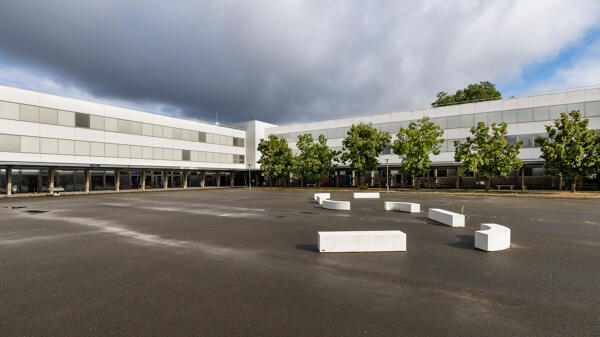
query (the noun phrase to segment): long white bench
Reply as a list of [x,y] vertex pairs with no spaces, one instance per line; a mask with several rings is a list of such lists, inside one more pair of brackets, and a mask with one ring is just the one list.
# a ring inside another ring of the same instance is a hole
[[318,196],[317,199],[317,203],[318,201],[319,205],[322,205],[324,200],[328,200],[331,198],[327,196]]
[[508,249],[510,245],[511,230],[507,227],[501,225],[489,223],[481,224],[481,230],[475,232],[475,248],[477,248],[486,251],[496,251]]
[[354,199],[376,199],[380,198],[380,193],[378,192],[354,192],[353,195]]
[[430,208],[428,211],[428,215],[429,219],[439,222],[452,227],[465,227],[465,219],[464,215],[444,210],[435,208]]
[[337,201],[326,199],[327,200],[322,200],[322,207],[326,209],[339,210],[350,210],[351,205],[349,201]]
[[398,251],[406,251],[406,234],[396,229],[391,231],[346,231],[318,232],[318,248],[320,253],[333,252],[375,252]]
[[388,201],[384,202],[385,211],[391,210],[407,212],[414,213],[419,213],[420,211],[420,204],[416,203],[402,202],[395,202]]
[[318,201],[319,196],[320,197],[326,197],[326,199],[330,199],[331,198],[330,193],[315,193],[314,196],[314,200],[317,201]]

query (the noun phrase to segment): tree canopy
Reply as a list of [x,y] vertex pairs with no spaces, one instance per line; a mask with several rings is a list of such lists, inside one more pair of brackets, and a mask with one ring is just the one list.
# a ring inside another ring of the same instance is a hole
[[339,155],[339,151],[331,150],[327,145],[327,138],[321,134],[316,142],[313,139],[311,134],[298,135],[298,142],[295,144],[299,152],[294,158],[294,173],[301,178],[303,186],[305,177],[317,182],[322,179],[328,176],[329,173],[337,167],[336,163]]
[[445,92],[439,92],[437,95],[437,100],[430,104],[434,107],[444,106],[447,105],[460,104],[478,101],[483,101],[501,99],[502,97],[500,92],[496,90],[495,85],[488,81],[481,81],[483,82],[471,84],[466,88],[457,90],[454,96]]
[[293,162],[293,157],[292,152],[286,140],[271,133],[267,139],[262,139],[258,145],[257,150],[261,153],[261,157],[258,161],[265,175],[270,178],[276,178],[289,177]]
[[522,165],[522,160],[518,158],[519,150],[521,146],[521,142],[510,145],[504,137],[506,133],[507,124],[503,122],[500,124],[492,123],[490,133],[490,127],[483,122],[479,122],[476,127],[470,128],[471,136],[466,138],[466,142],[455,141],[455,162],[463,162],[459,169],[460,175],[466,171],[476,172],[482,177],[486,178],[486,190],[489,190],[491,177],[506,176],[510,173],[512,169],[519,169]]
[[360,178],[363,172],[367,170],[375,170],[379,167],[378,157],[386,145],[390,143],[391,139],[391,135],[387,132],[378,130],[370,124],[361,123],[351,127],[347,134],[346,138],[342,141],[343,151],[341,158],[344,163],[349,162],[350,166],[358,172]]
[[[421,120],[410,122],[408,128],[400,128],[393,146],[393,152],[400,157],[402,171],[410,173],[414,177],[422,175],[428,172],[431,163],[430,154],[439,155],[441,146],[444,141],[441,137],[444,132],[439,126],[430,121],[429,117],[423,117]],[[418,187],[417,183],[412,185]]]
[[596,135],[595,131],[588,129],[588,119],[582,119],[579,110],[574,110],[569,113],[561,113],[560,118],[554,121],[552,125],[547,125],[546,130],[548,134],[548,140],[540,137],[536,140],[540,145],[542,153],[541,157],[545,160],[544,169],[545,173],[552,176],[562,178],[568,177],[571,178],[571,190],[575,193],[576,180],[580,178],[595,178],[600,167],[600,137]]

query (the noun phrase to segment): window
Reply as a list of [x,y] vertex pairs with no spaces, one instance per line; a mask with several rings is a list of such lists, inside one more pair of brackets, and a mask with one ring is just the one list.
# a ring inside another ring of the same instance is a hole
[[534,147],[534,144],[533,135],[529,134],[530,135],[520,135],[518,136],[518,140],[522,142],[522,144],[521,148],[530,148]]
[[130,152],[130,147],[129,145],[125,145],[119,144],[118,147],[118,156],[121,158],[130,158],[131,153]]
[[25,105],[21,104],[20,107],[20,120],[24,121],[33,122],[39,122],[39,108],[36,106]]
[[585,116],[587,117],[600,116],[600,101],[596,101],[594,102],[589,102],[585,103]]
[[229,146],[233,146],[233,137],[227,136],[227,145]]
[[92,142],[90,146],[90,155],[92,156],[103,157],[104,155],[105,148],[103,143],[93,142]]
[[485,113],[474,114],[474,125],[476,125],[480,122],[488,123],[487,120],[488,115],[489,114]]
[[105,156],[108,157],[118,157],[118,148],[117,144],[105,144]]
[[[227,136],[223,135],[220,135],[219,138],[219,144],[222,145],[227,145]],[[318,138],[318,135],[317,136]]]
[[173,128],[172,131],[172,137],[173,139],[182,140],[182,129],[177,128]]
[[143,159],[153,159],[153,152],[152,147],[148,147],[144,146],[143,148],[142,146],[142,155]]
[[143,123],[142,126],[142,135],[147,136],[152,136],[152,126],[151,124]]
[[197,142],[199,141],[199,132],[197,131],[189,131],[190,133],[190,139],[188,140],[192,141]]
[[502,116],[502,111],[496,111],[492,112],[488,112],[487,115],[488,124],[496,123],[498,124],[502,122],[503,121]]
[[391,152],[391,146],[392,145],[389,144],[385,145],[383,149],[382,154],[387,155],[391,154],[392,150]]
[[173,160],[180,161],[182,160],[182,150],[178,149],[174,149],[173,152]]
[[206,143],[213,144],[214,142],[214,135],[211,133],[206,133]]
[[198,161],[202,162],[206,162],[207,160],[207,153],[203,151],[199,151],[198,154]]
[[560,117],[560,113],[565,112],[566,112],[566,105],[556,105],[550,107],[550,114],[549,119],[551,120],[555,120],[559,118]]
[[574,110],[579,110],[581,116],[585,116],[585,112],[584,105],[583,103],[575,103],[573,104],[568,104],[567,107],[566,111],[569,112],[573,111]]
[[166,138],[172,139],[173,137],[173,129],[170,127],[163,127],[163,137]]
[[182,159],[180,160],[186,161],[190,161],[191,159],[191,151],[189,150],[182,150]]
[[183,129],[182,132],[182,139],[185,141],[190,141],[191,139],[191,131]]
[[206,155],[206,161],[209,162],[214,162],[214,154],[211,152],[207,152]]
[[124,133],[130,133],[131,128],[130,121],[122,120],[118,119],[120,120],[117,120],[117,132]]
[[173,160],[173,153],[172,149],[164,149],[163,152],[163,159],[166,160]]
[[75,113],[75,125],[76,127],[85,128],[90,128],[90,116],[87,114],[79,113]]
[[533,108],[533,120],[536,121],[545,121],[549,120],[550,109],[549,105],[545,107],[539,107]]
[[58,111],[54,109],[42,108],[40,108],[40,123],[50,124],[54,125],[58,124]]
[[130,150],[131,158],[136,159],[142,159],[142,147],[140,146],[131,145]]
[[117,132],[118,128],[117,124],[118,124],[116,119],[112,118],[105,118],[105,129],[106,131]]
[[198,142],[202,142],[206,143],[207,141],[207,133],[205,132],[199,132]]
[[27,153],[39,153],[40,151],[39,144],[39,140],[37,137],[33,137],[21,136],[20,148],[20,152]]
[[508,110],[502,112],[502,121],[508,124],[518,123],[517,122],[517,110]]
[[[199,161],[199,155],[198,151],[190,151],[190,161],[195,162]],[[183,154],[183,160],[185,160],[185,151]]]
[[238,146],[240,147],[244,147],[245,145],[244,146],[245,140],[242,138],[238,138]]
[[131,134],[136,135],[141,135],[142,133],[142,123],[132,121],[130,125],[131,129]]
[[233,156],[233,154],[226,154],[226,163],[234,163]]
[[9,135],[0,135],[0,152],[19,152],[20,148],[20,141],[19,136]]
[[45,138],[41,138],[40,141],[40,152],[44,154],[57,154],[58,152],[58,141],[57,139]]
[[[163,126],[153,125],[153,136],[156,137],[163,137]],[[162,160],[162,156],[161,154],[161,158]]]
[[459,128],[460,126],[460,116],[449,116],[451,117],[446,117],[447,119],[447,127],[448,129]]
[[460,118],[461,119],[460,123],[460,127],[463,128],[470,128],[473,126],[474,116],[471,114],[467,114],[469,115],[461,115]]
[[99,130],[103,130],[105,129],[104,122],[104,117],[102,116],[90,115],[90,119],[89,121],[91,130],[92,129]]
[[73,112],[60,110],[58,112],[58,124],[64,126],[68,126],[73,127],[75,124],[75,115]]
[[508,144],[511,145],[515,144],[517,142],[517,138],[519,138],[515,135],[509,135],[511,136],[506,136],[504,137],[507,141]]
[[0,102],[0,118],[7,119],[19,120],[20,118],[19,109],[19,105],[14,103],[4,102]]
[[75,144],[75,155],[80,156],[89,156],[90,154],[90,144],[89,142],[81,141],[76,141]]
[[542,134],[537,134],[533,135],[534,141],[534,146],[537,147],[541,147],[541,146],[537,140],[539,138],[547,139],[549,138],[547,134],[545,133],[540,133]]
[[519,109],[518,112],[517,121],[520,123],[528,122],[532,122],[533,120],[533,109],[531,108],[528,108],[524,109]]
[[[434,124],[438,125],[439,127],[443,129],[447,129],[447,118],[445,117],[441,117],[439,118],[435,118],[431,120]],[[407,128],[409,124],[408,125],[408,121],[402,122],[402,128]],[[406,126],[403,124],[406,123]]]
[[74,141],[70,140],[66,140],[60,139],[58,141],[58,153],[62,155],[73,155],[74,153]]

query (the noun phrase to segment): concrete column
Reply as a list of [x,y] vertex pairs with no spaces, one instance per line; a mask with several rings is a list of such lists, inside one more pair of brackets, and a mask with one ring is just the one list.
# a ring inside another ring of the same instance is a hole
[[182,174],[183,184],[183,188],[186,189],[188,188],[188,173],[189,172],[185,171]]
[[407,175],[406,173],[402,173],[401,176],[401,184],[402,188],[406,188],[407,186]]
[[357,185],[356,177],[357,175],[355,170],[352,170],[352,187],[356,187]]
[[20,194],[22,191],[23,182],[22,179],[22,169],[19,169],[18,182],[17,190]]
[[438,178],[438,172],[437,168],[435,169],[434,170],[434,188],[437,188]]
[[115,179],[115,191],[120,191],[120,170],[116,169],[118,170],[115,170],[115,175],[114,173]]
[[337,169],[335,172],[335,177],[336,187],[338,187],[339,189],[340,183],[340,177],[339,172]]
[[88,193],[90,192],[91,174],[91,169],[87,169],[84,171],[85,179],[85,192]]
[[524,167],[521,167],[521,189],[524,190],[525,190],[526,186],[525,185],[525,174]]
[[130,170],[129,172],[128,170],[128,174],[129,180],[128,178],[129,184],[128,189],[130,189],[132,185],[132,172],[134,172]]
[[54,188],[55,182],[56,169],[51,168],[51,169],[47,170],[49,171],[49,188]]
[[201,173],[201,186],[203,189],[206,185],[205,186],[206,180],[206,173],[207,172],[203,171]]
[[11,195],[12,193],[12,169],[13,168],[9,167],[7,168],[6,169],[6,176],[7,182],[6,186],[7,190],[7,195]]
[[37,191],[38,193],[42,191],[42,174],[41,170],[38,170],[37,188]]
[[102,184],[103,189],[106,188],[106,171],[103,171],[103,186]]
[[141,174],[141,178],[140,185],[141,190],[146,190],[146,180],[147,172],[146,170],[142,170]]
[[167,171],[163,171],[163,183],[164,181],[163,186],[164,190],[167,190],[168,188],[168,183],[169,175]]
[[216,178],[216,186],[219,187],[220,187],[220,173],[221,172],[217,171],[215,176]]
[[234,187],[234,173],[232,170],[230,173],[230,186],[233,187]]
[[370,176],[371,180],[370,182],[370,186],[374,186],[375,184],[375,173],[374,171],[370,171]]

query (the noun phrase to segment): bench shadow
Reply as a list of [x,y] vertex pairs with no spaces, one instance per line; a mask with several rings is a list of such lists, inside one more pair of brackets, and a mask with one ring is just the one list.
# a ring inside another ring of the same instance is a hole
[[315,244],[298,244],[294,247],[299,250],[303,250],[312,252],[316,253],[320,252],[318,250],[318,246]]
[[460,240],[458,242],[448,243],[448,245],[453,247],[471,250],[475,250],[474,245],[475,242],[474,235],[459,235],[455,236]]
[[426,224],[431,225],[439,226],[444,227],[449,227],[443,224],[432,220],[427,217],[422,216],[418,216],[413,218],[416,219],[426,223]]

